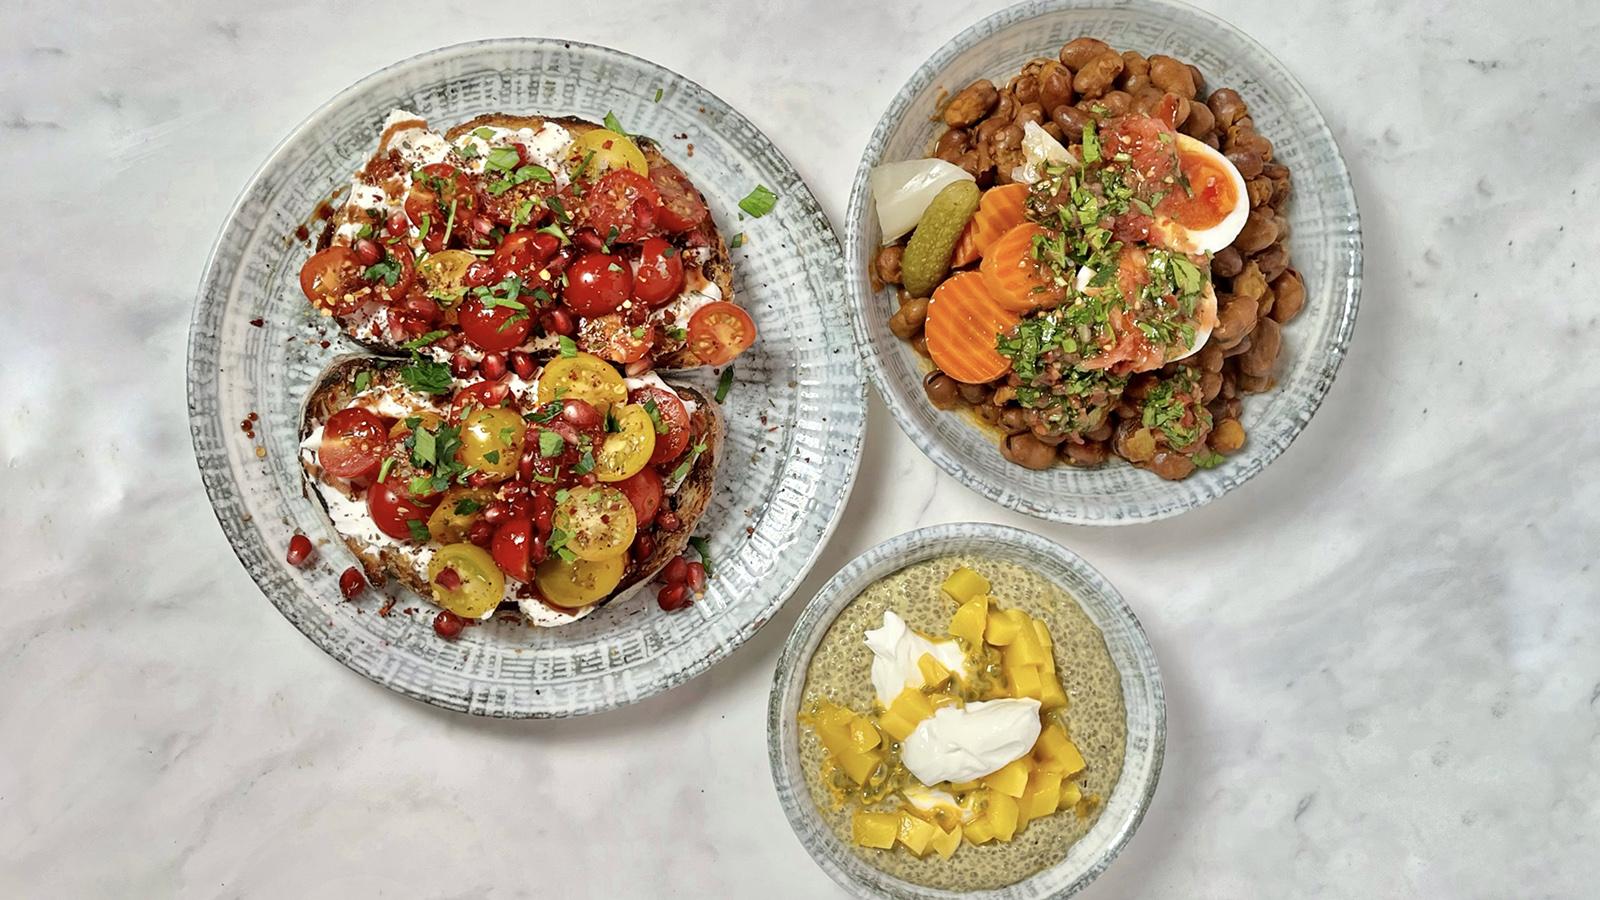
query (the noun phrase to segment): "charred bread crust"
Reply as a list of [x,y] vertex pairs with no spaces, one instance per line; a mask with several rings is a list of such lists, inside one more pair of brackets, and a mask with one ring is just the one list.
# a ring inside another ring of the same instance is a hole
[[[669,561],[685,552],[695,527],[708,508],[713,495],[716,474],[725,435],[725,422],[719,407],[697,389],[684,385],[672,385],[673,389],[696,406],[691,418],[694,435],[706,445],[676,493],[665,500],[679,517],[680,527],[676,532],[655,532],[656,549],[648,560],[632,567],[613,592],[587,609],[596,609],[650,581]],[[304,441],[333,414],[348,406],[356,394],[356,378],[366,371],[370,388],[401,384],[398,371],[406,364],[403,360],[361,356],[338,359],[327,368],[305,398],[299,437]],[[360,561],[370,583],[383,586],[390,577],[424,598],[431,596],[429,587],[407,558],[390,546],[372,547],[340,532],[339,537]],[[312,482],[316,481],[352,496],[337,480],[325,478],[319,465],[305,453],[300,458],[307,480],[306,488],[327,513],[327,502]],[[531,588],[524,586],[519,593],[531,596]]]

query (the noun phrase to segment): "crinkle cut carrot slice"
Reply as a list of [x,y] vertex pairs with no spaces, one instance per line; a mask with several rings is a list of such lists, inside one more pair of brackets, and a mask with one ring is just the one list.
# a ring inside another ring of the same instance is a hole
[[980,269],[990,293],[1002,307],[1019,314],[1029,312],[1048,299],[1060,297],[1061,292],[1033,256],[1033,243],[1035,236],[1046,234],[1046,230],[1034,223],[1026,222],[1009,230],[991,245],[985,254]]
[[945,280],[934,292],[928,308],[925,331],[929,353],[938,368],[959,382],[978,384],[991,381],[1009,371],[1010,361],[995,350],[997,337],[1017,324],[1020,316],[1001,306],[987,290],[983,276],[971,271],[957,274]]
[[990,188],[983,193],[977,213],[967,224],[953,252],[951,266],[957,268],[969,265],[985,254],[989,247],[1005,233],[1025,221],[1025,204],[1029,191],[1028,185],[1019,182]]

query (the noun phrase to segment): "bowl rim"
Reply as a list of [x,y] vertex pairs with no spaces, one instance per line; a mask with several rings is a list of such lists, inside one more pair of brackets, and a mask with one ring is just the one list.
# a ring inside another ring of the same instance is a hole
[[[870,380],[900,429],[933,462],[959,484],[1004,507],[1044,520],[1080,525],[1116,526],[1158,521],[1204,506],[1247,482],[1281,456],[1304,431],[1331,388],[1347,354],[1359,308],[1363,266],[1363,252],[1359,205],[1347,164],[1325,116],[1297,78],[1259,41],[1219,16],[1179,0],[1024,0],[980,19],[946,41],[907,78],[881,114],[862,152],[846,212],[845,267],[852,306],[851,324]],[[877,351],[865,315],[877,294],[864,289],[861,274],[870,261],[858,251],[871,210],[868,177],[890,129],[908,115],[912,96],[931,86],[952,60],[1002,25],[1065,10],[1175,12],[1192,17],[1245,43],[1273,70],[1283,87],[1307,107],[1313,132],[1331,147],[1332,184],[1323,191],[1343,196],[1351,211],[1335,262],[1348,255],[1338,299],[1337,325],[1326,347],[1316,349],[1327,357],[1302,406],[1291,412],[1288,432],[1264,443],[1262,452],[1250,461],[1221,469],[1218,478],[1196,493],[1161,497],[1142,508],[1120,504],[1105,514],[1085,515],[1078,507],[1042,502],[979,476],[963,464],[960,453],[936,451],[937,435],[920,441],[910,411],[893,395],[891,374]]]
[[[1049,896],[1068,897],[1094,881],[1119,857],[1148,813],[1160,780],[1166,749],[1166,703],[1164,685],[1158,659],[1140,620],[1114,585],[1100,571],[1074,551],[1049,538],[1016,527],[986,522],[955,522],[916,528],[879,542],[845,563],[807,602],[781,649],[768,699],[767,740],[770,774],[788,825],[814,862],[838,884],[864,897],[885,888],[860,882],[851,867],[857,865],[887,879],[895,896],[911,898],[964,896],[1009,898],[1035,895],[1016,893],[1066,862],[1065,857],[1019,881],[1000,888],[959,894],[901,880],[845,852],[843,864],[823,848],[814,849],[803,836],[815,827],[827,843],[839,843],[819,819],[807,785],[789,783],[784,769],[798,751],[799,725],[786,707],[791,692],[797,701],[803,698],[806,672],[817,644],[842,611],[864,587],[916,563],[950,552],[943,543],[953,540],[1003,546],[1023,556],[1046,557],[1087,578],[1115,617],[1128,625],[1127,638],[1150,664],[1136,672],[1146,680],[1152,721],[1148,738],[1148,781],[1134,799],[1133,806],[1101,853],[1067,887]],[[1125,748],[1123,777],[1128,774]]]
[[[284,575],[270,557],[260,562],[248,558],[240,546],[245,524],[225,518],[219,501],[232,501],[240,493],[224,452],[206,448],[196,419],[202,415],[202,397],[219,393],[220,373],[215,367],[202,367],[202,315],[210,285],[219,277],[219,257],[226,239],[251,194],[299,136],[372,83],[398,71],[438,60],[496,49],[575,49],[606,55],[651,70],[706,97],[721,108],[716,111],[749,128],[804,189],[803,216],[821,223],[823,235],[839,249],[838,234],[811,187],[779,145],[736,107],[694,79],[647,58],[599,43],[545,36],[478,38],[432,48],[395,60],[356,79],[319,104],[276,141],[237,192],[214,237],[197,281],[185,350],[185,396],[194,462],[210,507],[234,555],[266,600],[316,648],[359,676],[401,696],[452,712],[492,718],[543,719],[595,715],[639,703],[687,683],[743,647],[798,590],[837,528],[858,479],[865,436],[868,401],[866,379],[856,378],[857,390],[845,400],[861,410],[842,450],[847,456],[842,489],[790,585],[774,593],[766,607],[731,633],[729,640],[629,697],[612,694],[575,713],[517,709],[489,711],[449,702],[445,698],[381,677],[379,671],[359,668],[353,655],[332,653],[298,618],[288,615],[268,585]],[[216,455],[226,476],[215,480],[208,474],[205,459]],[[237,273],[222,286],[229,289],[239,277]]]

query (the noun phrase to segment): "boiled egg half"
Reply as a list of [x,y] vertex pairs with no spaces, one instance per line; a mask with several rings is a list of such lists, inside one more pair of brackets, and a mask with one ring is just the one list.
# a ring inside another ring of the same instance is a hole
[[1180,186],[1170,192],[1155,206],[1151,231],[1153,240],[1165,248],[1193,254],[1218,252],[1231,244],[1242,230],[1249,215],[1249,199],[1244,179],[1238,170],[1222,153],[1187,135],[1174,134],[1180,168],[1188,184],[1187,192]]

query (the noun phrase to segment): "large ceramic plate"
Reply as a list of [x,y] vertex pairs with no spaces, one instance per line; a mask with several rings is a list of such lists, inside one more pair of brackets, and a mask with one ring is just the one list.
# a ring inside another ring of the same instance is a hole
[[[844,505],[857,469],[864,422],[864,379],[849,334],[836,326],[845,314],[839,244],[814,198],[784,156],[748,120],[704,88],[655,64],[606,48],[540,38],[455,45],[407,60],[362,79],[311,115],[271,155],[241,195],[217,242],[201,284],[190,337],[188,391],[196,456],[217,515],[241,561],[282,614],[335,659],[388,688],[447,708],[491,716],[563,716],[595,712],[635,701],[681,683],[723,658],[764,624],[806,573]],[[689,610],[665,615],[647,592],[558,630],[495,621],[448,643],[431,633],[431,608],[403,590],[392,615],[378,616],[378,598],[341,603],[337,575],[354,561],[303,486],[296,450],[301,404],[314,377],[334,357],[357,349],[314,319],[297,285],[298,270],[309,250],[290,236],[327,192],[344,183],[370,152],[385,114],[396,105],[416,111],[441,128],[492,111],[601,116],[613,110],[628,129],[655,137],[700,187],[726,236],[745,231],[748,242],[734,254],[737,297],[758,323],[761,340],[736,363],[737,378],[725,405],[729,430],[716,496],[696,532],[709,538],[717,566],[708,594]],[[736,203],[759,182],[781,197],[773,214],[742,220]],[[284,564],[286,543],[296,530],[311,535],[321,548],[314,564],[298,570]],[[257,413],[252,440],[240,426]]]
[[[923,64],[894,98],[868,143],[855,180],[848,217],[846,247],[857,334],[873,380],[900,426],[930,458],[953,477],[1003,506],[1045,519],[1082,524],[1123,524],[1164,518],[1201,505],[1244,483],[1284,451],[1309,421],[1335,377],[1353,330],[1360,290],[1361,254],[1359,216],[1349,175],[1326,122],[1293,76],[1261,45],[1220,19],[1186,5],[1158,0],[1037,0],[1008,8],[961,32]],[[930,120],[944,91],[954,93],[981,76],[1003,82],[1032,57],[1054,56],[1065,41],[1084,35],[1102,38],[1117,49],[1168,54],[1199,66],[1211,87],[1233,86],[1247,102],[1259,132],[1273,141],[1276,159],[1292,170],[1293,194],[1289,206],[1291,259],[1306,281],[1307,300],[1303,312],[1284,328],[1277,388],[1245,399],[1242,421],[1249,437],[1245,448],[1217,468],[1198,472],[1182,482],[1169,482],[1117,460],[1096,469],[1028,470],[1003,460],[995,441],[961,416],[940,412],[929,403],[920,385],[925,363],[886,327],[897,305],[891,290],[873,292],[868,270],[881,241],[867,186],[868,173],[877,163],[924,156],[942,126]]]

